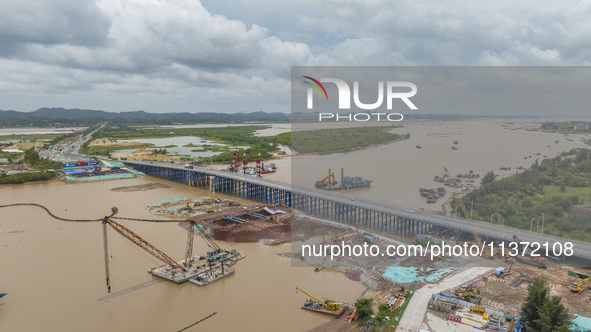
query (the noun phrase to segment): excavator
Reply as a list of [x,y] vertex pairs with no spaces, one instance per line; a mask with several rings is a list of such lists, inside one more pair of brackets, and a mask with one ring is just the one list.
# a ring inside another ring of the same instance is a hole
[[215,204],[217,205],[213,205],[205,212],[210,213],[217,212],[219,209],[219,204]]
[[577,283],[573,283],[573,285],[569,286],[569,290],[572,292],[574,292],[581,293],[583,290],[583,286],[584,284],[588,284],[589,288],[591,288],[591,283],[590,285],[591,278],[586,278]]
[[334,186],[337,184],[334,173],[329,168],[328,176],[327,176],[321,181],[316,181],[315,186],[317,188],[322,188],[328,186]]
[[468,301],[472,302],[472,299],[476,299],[479,303],[482,298],[479,294],[480,294],[480,289],[478,288],[474,288],[471,286],[469,286],[464,285],[459,287],[454,291],[454,296],[459,299]]
[[312,298],[308,301],[317,303],[322,306],[328,310],[338,310],[339,308],[339,304],[333,301],[329,300],[322,301],[318,299],[312,295],[302,289],[298,287],[296,287],[296,292],[298,290],[309,296]]

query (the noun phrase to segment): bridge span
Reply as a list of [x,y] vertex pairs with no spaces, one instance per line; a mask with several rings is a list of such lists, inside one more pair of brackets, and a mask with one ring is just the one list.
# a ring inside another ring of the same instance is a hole
[[[471,226],[467,220],[408,208],[390,203],[345,195],[335,192],[274,181],[259,177],[195,166],[192,170],[178,164],[140,161],[123,161],[126,165],[151,176],[162,178],[196,187],[208,188],[213,187],[214,192],[237,196],[242,198],[267,204],[283,202],[288,206],[318,217],[334,220],[348,226],[362,228],[372,232],[409,237],[445,229],[457,230],[460,237],[472,234],[473,230],[486,241],[513,241],[513,236],[517,235],[524,241],[544,243],[548,242],[550,249],[556,244],[562,248],[565,242],[573,242],[574,257],[591,260],[591,244],[585,242],[572,240],[480,221],[473,221]],[[563,262],[566,257],[562,255]]]

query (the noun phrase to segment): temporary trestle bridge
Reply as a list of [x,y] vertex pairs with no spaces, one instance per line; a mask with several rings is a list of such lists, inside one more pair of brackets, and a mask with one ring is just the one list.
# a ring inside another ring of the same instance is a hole
[[[412,237],[434,231],[438,233],[447,229],[458,231],[458,240],[472,236],[472,229],[467,220],[423,211],[415,211],[403,206],[345,195],[340,193],[274,181],[259,177],[201,167],[186,168],[179,164],[137,161],[125,161],[126,165],[148,175],[207,189],[220,193],[237,196],[242,198],[267,204],[275,204],[283,202],[288,206],[318,217],[333,220],[348,226],[357,227],[385,235]],[[547,243],[551,249],[556,244],[562,246],[566,242],[573,243],[574,253],[573,257],[591,260],[591,244],[494,224],[480,221],[473,221],[475,230],[484,241],[511,242],[515,233],[531,242]],[[563,261],[567,258],[563,255],[558,255]]]

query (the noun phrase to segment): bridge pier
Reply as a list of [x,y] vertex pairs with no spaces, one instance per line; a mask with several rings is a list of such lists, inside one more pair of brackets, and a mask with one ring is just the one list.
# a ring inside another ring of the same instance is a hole
[[[330,219],[346,224],[378,232],[392,234],[400,236],[414,236],[434,231],[440,237],[445,230],[453,230],[458,231],[458,239],[466,238],[469,233],[466,221],[458,220],[449,220],[449,217],[432,215],[411,215],[409,219],[398,214],[404,214],[404,208],[386,205],[381,203],[363,200],[356,201],[346,196],[303,187],[292,186],[255,177],[251,177],[239,174],[197,167],[193,169],[186,169],[179,165],[147,162],[126,161],[125,164],[148,175],[157,177],[207,190],[213,189],[217,192],[267,204],[274,204],[280,202],[314,216]],[[483,224],[483,229],[478,229],[479,235],[488,242],[497,239],[501,241],[512,241],[512,231],[500,226],[494,229],[488,229],[487,224]],[[591,256],[590,249],[585,248],[581,254],[586,258]],[[564,263],[567,256],[561,255],[561,259]],[[543,237],[544,235],[531,234],[532,236]],[[543,241],[535,237],[531,240]]]

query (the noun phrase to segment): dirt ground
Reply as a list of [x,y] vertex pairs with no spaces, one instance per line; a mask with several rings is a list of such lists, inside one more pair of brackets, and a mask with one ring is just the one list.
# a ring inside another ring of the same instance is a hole
[[145,184],[132,186],[117,187],[110,190],[112,191],[121,192],[128,192],[145,191],[154,189],[165,188],[170,188],[170,186],[165,184],[159,183],[147,183],[149,184]]
[[115,147],[121,147],[136,146],[140,144],[137,142],[119,142],[106,138],[104,139],[96,139],[92,141],[89,145],[90,146],[96,146]]
[[250,207],[246,210],[242,207],[238,207],[231,209],[197,216],[190,218],[212,230],[212,237],[216,240],[232,242],[261,242],[267,245],[275,245],[291,242],[291,228],[292,218],[291,209],[284,207],[277,207],[286,212],[285,214],[277,214],[274,218],[269,215],[267,219],[261,219],[248,217],[249,221],[241,223],[230,221],[224,218],[234,215],[243,218],[248,218],[240,215],[259,207]]
[[[483,298],[481,304],[486,307],[513,315],[518,315],[523,301],[527,296],[527,290],[528,282],[522,282],[519,288],[511,286],[511,282],[517,278],[521,273],[527,275],[533,278],[537,276],[543,276],[547,277],[551,292],[551,296],[560,296],[563,303],[571,314],[577,314],[588,317],[591,317],[591,303],[586,302],[590,291],[584,291],[580,294],[571,292],[567,287],[581,280],[567,275],[569,269],[563,268],[551,267],[545,270],[532,267],[514,265],[510,275],[504,278],[499,278],[492,274],[484,278],[473,284],[476,287],[480,287],[481,292],[480,294]],[[578,268],[573,270],[587,275],[591,275],[591,269]]]

